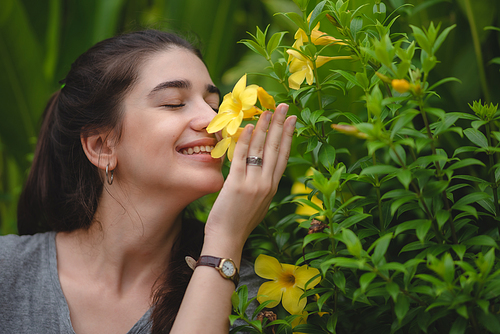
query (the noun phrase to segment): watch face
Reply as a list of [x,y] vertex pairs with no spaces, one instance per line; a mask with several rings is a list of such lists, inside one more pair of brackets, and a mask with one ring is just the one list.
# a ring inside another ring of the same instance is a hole
[[221,270],[226,276],[231,277],[235,272],[235,268],[234,264],[230,261],[226,260],[222,265]]

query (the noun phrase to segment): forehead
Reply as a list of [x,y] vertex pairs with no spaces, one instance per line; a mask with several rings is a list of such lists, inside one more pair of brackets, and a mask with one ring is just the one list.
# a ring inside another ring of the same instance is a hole
[[143,64],[139,70],[138,75],[138,79],[136,83],[136,89],[141,90],[150,91],[159,83],[171,80],[186,80],[190,82],[195,86],[206,87],[207,84],[213,84],[205,64],[195,54],[188,50],[179,47],[175,47],[168,50],[158,52],[151,55]]

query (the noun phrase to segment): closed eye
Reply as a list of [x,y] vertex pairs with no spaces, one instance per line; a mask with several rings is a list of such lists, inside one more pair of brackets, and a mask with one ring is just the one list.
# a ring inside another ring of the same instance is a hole
[[162,107],[171,108],[171,109],[178,108],[185,106],[185,104],[165,104],[167,105],[162,105]]

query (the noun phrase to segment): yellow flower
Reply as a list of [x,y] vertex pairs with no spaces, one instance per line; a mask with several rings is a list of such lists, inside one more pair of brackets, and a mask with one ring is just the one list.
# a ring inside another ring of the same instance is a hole
[[[299,325],[302,324],[307,324],[308,313],[307,311],[303,311],[301,316],[296,317],[292,322],[291,324],[292,328],[294,328]],[[304,334],[306,333],[292,331],[294,332],[291,334]]]
[[[301,315],[303,310],[307,303],[306,298],[299,299],[304,292],[306,283],[315,276],[319,274],[319,270],[305,265],[300,267],[288,264],[280,264],[276,258],[262,254],[257,257],[255,264],[255,272],[260,277],[273,280],[263,283],[259,288],[257,300],[261,303],[269,300],[273,301],[266,306],[270,308],[277,306],[281,300],[284,307],[290,314],[296,314]],[[307,289],[311,289],[319,283],[321,279],[319,276],[307,286]]]
[[[312,190],[304,185],[303,183],[296,181],[292,186],[291,190],[291,194],[309,194]],[[317,210],[310,206],[298,204],[296,211],[296,214],[307,216],[311,216],[319,212]],[[317,205],[321,208],[323,206],[323,202],[315,195],[311,198],[311,202]],[[299,196],[295,197],[297,199],[301,198],[306,199],[308,198],[307,195],[303,196]],[[322,220],[325,216],[318,216],[314,218]],[[297,220],[302,222],[303,220]]]
[[[290,73],[292,73],[289,78],[289,87],[296,90],[300,89],[300,86],[305,79],[308,85],[312,85],[314,80],[314,65],[312,61],[297,51],[296,50],[288,49],[287,52],[290,55],[289,60],[290,65],[289,68]],[[338,59],[351,59],[351,56],[337,56],[333,57],[323,56],[317,56],[315,63],[317,69],[326,63],[331,60]]]
[[[324,45],[335,44],[346,45],[341,40],[328,35],[326,33],[319,31],[320,24],[319,21],[311,32],[311,42],[316,45]],[[308,42],[308,37],[304,30],[299,28],[296,33],[294,37],[296,41],[293,47],[298,48],[303,45],[304,42]]]
[[228,161],[232,161],[235,146],[244,128],[238,128],[235,134],[231,136],[228,133],[227,129],[223,127],[222,131],[222,135],[223,139],[219,141],[211,152],[211,156],[214,158],[219,158],[223,156],[227,152]]
[[257,90],[257,96],[262,107],[263,108],[271,110],[275,110],[276,108],[276,103],[273,97],[265,91],[262,87],[258,87]]
[[393,80],[392,80],[391,84],[394,89],[395,90],[400,93],[406,93],[410,88],[410,84],[407,80],[403,79],[395,79]]
[[239,79],[232,92],[225,95],[223,101],[220,106],[218,113],[210,123],[207,128],[207,133],[214,133],[226,128],[229,136],[233,136],[237,131],[243,119],[247,119],[251,118],[255,115],[262,113],[260,109],[255,107],[257,100],[257,90],[259,87],[255,85],[246,86],[246,74]]

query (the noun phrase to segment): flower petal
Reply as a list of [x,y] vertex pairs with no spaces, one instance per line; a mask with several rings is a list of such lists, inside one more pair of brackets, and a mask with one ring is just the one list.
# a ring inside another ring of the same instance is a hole
[[305,79],[306,71],[304,70],[293,73],[288,79],[289,85],[289,87],[296,90],[300,89],[300,86]]
[[307,302],[307,298],[300,299],[304,292],[304,291],[297,287],[292,287],[294,288],[289,288],[283,293],[282,300],[283,307],[291,314],[301,314]]
[[230,144],[228,150],[227,156],[229,161],[232,161],[234,153],[235,146],[236,144],[236,140],[234,138],[230,138],[232,139]]
[[266,301],[271,300],[273,301],[266,306],[268,308],[272,308],[278,305],[282,298],[283,293],[282,288],[278,283],[274,282],[264,282],[260,287],[257,294],[257,300],[262,303]]
[[309,63],[308,61],[308,65],[305,74],[306,72],[306,80],[308,84],[308,85],[312,85],[314,81],[314,73],[312,63]]
[[237,100],[241,99],[240,98],[240,95],[244,90],[246,86],[246,74],[244,74],[239,80],[234,87],[232,93],[232,97]]
[[[304,265],[296,269],[294,273],[295,279],[295,284],[302,289],[306,288],[305,287],[305,284],[312,278],[320,273],[319,270],[313,267],[308,266]],[[316,279],[307,286],[307,290],[312,288],[320,282],[322,276],[318,276]]]
[[295,58],[300,60],[305,61],[306,59],[302,54],[295,50],[289,49],[286,52],[291,56]]
[[219,158],[223,156],[229,146],[231,142],[231,138],[225,138],[218,142],[214,148],[211,152],[212,159],[213,158]]
[[240,111],[237,115],[237,116],[232,119],[229,123],[226,128],[227,129],[227,133],[231,136],[235,134],[242,122],[243,118],[243,112]]
[[307,63],[308,62],[297,59],[295,59],[291,61],[289,68],[290,72],[293,73],[303,70],[307,68]]
[[281,265],[277,259],[273,257],[264,254],[260,254],[255,261],[254,268],[256,274],[261,277],[267,279],[277,280],[279,276],[283,270]]
[[214,133],[219,131],[231,122],[236,115],[230,112],[226,112],[224,113],[220,113],[215,116],[209,124],[206,129],[208,133]]
[[257,90],[258,86],[256,85],[251,85],[247,87],[246,87],[242,93],[240,94],[239,98],[241,102],[241,107],[244,111],[245,110],[249,109],[254,106],[257,101]]
[[258,87],[257,90],[257,96],[259,100],[262,107],[268,109],[275,110],[276,106],[276,103],[273,97],[265,91],[262,87]]

